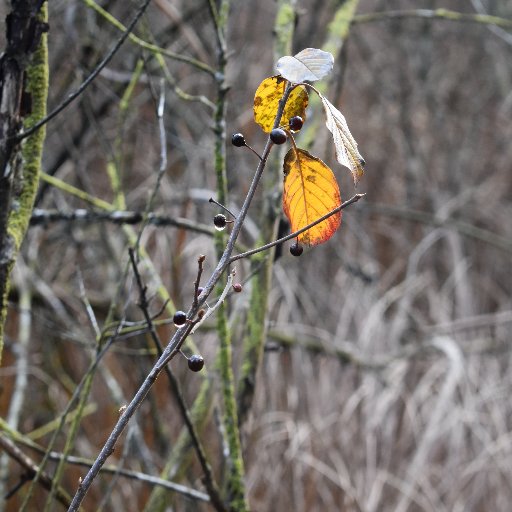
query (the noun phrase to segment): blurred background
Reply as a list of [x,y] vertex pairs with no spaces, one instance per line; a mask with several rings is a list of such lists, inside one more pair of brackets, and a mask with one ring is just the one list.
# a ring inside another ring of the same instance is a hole
[[[367,196],[344,211],[342,227],[331,240],[294,258],[285,246],[273,266],[268,300],[267,337],[252,408],[241,428],[248,499],[252,511],[509,511],[512,500],[512,356],[510,333],[512,313],[512,5],[509,0],[348,1],[302,0],[288,2],[262,1],[232,2],[228,20],[226,83],[229,87],[226,119],[229,208],[238,212],[258,162],[252,152],[229,145],[232,132],[242,132],[250,145],[261,152],[267,137],[253,121],[252,101],[259,82],[275,73],[277,9],[286,3],[295,15],[292,53],[307,47],[336,48],[334,71],[323,87],[329,99],[342,111],[366,161],[365,175],[355,191],[350,173],[336,163],[333,144],[318,105],[313,102],[297,142],[330,165],[338,179],[343,200],[360,191]],[[159,286],[166,288],[176,309],[189,309],[199,253],[206,254],[205,276],[209,276],[216,264],[211,217],[219,212],[207,200],[216,196],[212,102],[216,102],[215,78],[188,63],[165,57],[166,71],[150,52],[129,40],[80,99],[49,124],[43,167],[49,178],[42,179],[34,218],[14,275],[0,383],[0,414],[13,428],[45,447],[65,406],[94,358],[98,333],[120,317],[134,323],[143,319],[132,275],[127,276],[127,249],[137,238],[148,255],[141,266],[154,314],[164,306]],[[129,401],[156,359],[147,346],[147,334],[136,330],[115,343],[97,368],[72,453],[93,460],[114,425],[120,407]],[[50,109],[80,85],[118,38],[121,32],[86,2],[57,0],[50,3]],[[111,462],[156,476],[172,458],[183,423],[165,379],[161,377],[143,405]],[[216,34],[205,1],[154,0],[135,32],[141,39],[216,67]],[[86,510],[144,510],[154,489],[143,481],[109,476],[99,478],[85,503]],[[212,379],[214,389],[217,339],[213,322],[193,336],[209,372],[205,378],[189,372],[182,357],[170,363],[189,404],[195,403],[202,379]],[[279,210],[282,156],[275,154],[265,172],[274,185],[258,192],[239,242],[248,248],[257,245],[267,200]],[[100,220],[91,213],[82,221],[72,219],[78,209],[104,213],[102,200],[118,211],[144,212],[154,190],[153,213],[190,222],[192,226],[123,225]],[[252,284],[250,267],[244,262],[236,268],[245,290],[228,300],[236,376],[239,372]],[[218,418],[219,397],[213,392],[208,399],[213,411],[202,419],[200,431],[215,474],[223,473]],[[167,477],[192,488],[202,489],[200,469],[190,447]],[[485,13],[509,20],[509,30],[492,25],[426,14],[439,7],[467,14]],[[16,486],[24,471],[4,454],[0,461],[3,495]],[[213,510],[208,506],[168,491],[161,510]],[[138,3],[113,0],[100,2],[105,10],[127,26]],[[162,162],[156,106],[163,91],[167,163],[158,182]],[[68,465],[61,483],[72,495],[83,467]],[[342,34],[333,32],[331,22],[344,6],[353,19]],[[2,510],[19,510],[25,487],[1,504]],[[158,331],[164,342],[175,330],[162,312]],[[46,491],[37,488],[27,510],[33,510],[46,500]],[[35,461],[42,457],[34,448],[24,448]],[[66,437],[60,434],[55,449],[62,451]]]

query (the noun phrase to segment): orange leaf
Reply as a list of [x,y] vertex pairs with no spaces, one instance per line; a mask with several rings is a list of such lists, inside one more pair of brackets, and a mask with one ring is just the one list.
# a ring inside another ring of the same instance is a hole
[[[290,222],[292,232],[297,231],[341,205],[341,199],[338,184],[332,171],[324,162],[301,149],[290,148],[284,160],[284,172],[283,209]],[[340,225],[341,221],[341,211],[299,235],[298,239],[305,244],[313,246],[324,242],[331,238]]]
[[[256,123],[260,125],[264,132],[268,133],[272,130],[280,101],[284,94],[287,82],[279,76],[273,76],[263,80],[256,91],[254,101],[254,118]],[[281,125],[287,125],[290,118],[296,116],[301,116],[305,121],[305,112],[308,102],[308,95],[306,89],[302,86],[295,88],[290,94],[281,119]]]

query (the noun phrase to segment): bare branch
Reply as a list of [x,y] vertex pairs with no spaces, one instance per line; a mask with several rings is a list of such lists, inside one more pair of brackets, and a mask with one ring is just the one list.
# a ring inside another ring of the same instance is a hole
[[356,24],[384,21],[392,19],[414,18],[433,19],[448,21],[467,22],[498,26],[504,28],[512,28],[512,20],[492,15],[482,14],[463,13],[441,8],[433,10],[424,9],[394,10],[355,15],[351,23]]
[[[39,468],[33,460],[25,454],[10,440],[0,433],[0,446],[11,458],[15,460],[24,468],[27,473],[27,479],[33,479],[38,474]],[[40,472],[38,480],[39,484],[47,490],[50,491],[52,488],[52,479],[46,472]],[[56,496],[59,502],[68,508],[71,500],[72,499],[61,488],[56,490]]]
[[[221,498],[218,486],[214,479],[210,465],[206,458],[205,451],[200,441],[186,405],[178,382],[172,373],[169,367],[165,365],[165,370],[178,404],[180,410],[190,435],[195,450],[204,473],[204,483],[208,491],[210,499],[215,508],[219,512],[227,512]],[[145,318],[151,336],[160,356],[163,354],[163,348],[149,312],[149,306],[146,294],[147,288],[143,283],[136,263],[134,250],[130,248],[129,253],[132,266],[139,291],[139,305]],[[197,291],[198,285],[203,269],[203,263],[205,258],[202,254],[198,259],[198,273],[195,285],[195,295],[194,304],[197,303]]]
[[[146,397],[159,375],[168,363],[179,351],[184,341],[195,324],[191,323],[183,326],[177,330],[160,357],[149,373],[113,429],[90,470],[79,485],[68,512],[76,512],[99,471],[113,451],[118,440],[133,415]],[[263,173],[271,149],[273,145],[269,137],[268,138],[260,161],[239,214],[235,221],[223,254],[205,286],[203,291],[197,299],[197,306],[192,306],[187,313],[187,318],[194,318],[198,310],[206,300],[229,265],[231,256],[237,239]],[[280,102],[273,126],[278,126],[291,90],[288,86]]]
[[333,215],[364,197],[367,194],[361,193],[363,194],[357,194],[343,203],[338,207],[326,214],[304,227],[277,240],[262,246],[231,257],[229,262],[232,263],[235,261],[252,255],[269,249],[296,237],[307,230],[324,221]]
[[110,61],[117,52],[133,30],[135,26],[146,10],[152,0],[145,0],[128,26],[125,31],[108,53],[76,91],[72,93],[59,105],[43,119],[27,130],[18,135],[15,139],[19,141],[27,137],[35,132],[55,117],[74,101],[77,97],[81,95],[84,91],[93,81]]
[[202,323],[217,310],[224,301],[230,290],[233,283],[233,279],[235,274],[235,269],[229,275],[226,284],[222,293],[218,299],[215,305],[209,308],[206,312],[194,326],[191,331],[192,335]]
[[[110,222],[116,224],[137,224],[144,221],[144,213],[136,211],[126,211],[120,210],[103,212],[83,209],[79,209],[68,212],[64,212],[56,210],[48,210],[36,208],[31,215],[30,226],[45,225],[52,222],[82,222],[86,223],[97,222]],[[160,227],[174,227],[212,236],[214,235],[214,230],[205,224],[197,223],[188,219],[180,217],[173,217],[150,212],[147,215],[146,223]]]

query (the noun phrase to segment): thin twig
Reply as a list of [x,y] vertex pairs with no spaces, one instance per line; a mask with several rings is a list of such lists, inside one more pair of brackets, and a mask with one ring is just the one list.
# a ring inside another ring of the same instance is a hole
[[201,278],[204,268],[203,269],[203,264],[206,258],[203,254],[198,257],[198,270],[196,279],[194,283],[194,291],[193,308],[197,308],[198,304],[198,299],[200,282]]
[[[189,64],[202,71],[204,71],[213,76],[214,76],[215,72],[210,66],[194,58],[179,54],[145,41],[139,37],[132,33],[130,33],[128,37],[132,42],[153,53],[158,55],[162,55],[175,60]],[[109,13],[100,6],[93,0],[83,0],[86,5],[97,12],[99,14],[107,21],[119,30],[124,31],[126,30],[125,26]]]
[[[487,28],[509,45],[512,45],[512,33],[510,33],[503,28],[499,26],[495,25],[491,25]],[[487,15],[487,14],[481,0],[471,0],[471,2],[476,11],[481,15]]]
[[[209,464],[206,458],[205,452],[199,439],[186,405],[178,383],[168,366],[165,366],[165,371],[171,384],[181,412],[187,427],[204,474],[204,483],[207,489],[212,503],[218,512],[226,512],[226,509],[222,501],[218,487],[215,481]],[[130,247],[129,252],[130,259],[139,291],[139,305],[144,315],[151,337],[161,357],[163,352],[163,348],[154,326],[149,310],[149,306],[146,295],[147,288],[143,283],[136,263],[134,250]],[[195,285],[196,289],[196,298],[198,285],[203,269],[203,263],[205,258],[202,254],[198,259],[198,273]]]
[[[115,473],[126,478],[133,479],[156,486],[162,487],[175,492],[192,499],[208,502],[210,499],[208,495],[199,491],[171,481],[152,476],[142,472],[125,469],[112,465],[105,465],[100,472],[109,473]],[[59,461],[63,459],[69,464],[90,468],[94,461],[85,458],[69,455],[65,456],[61,453],[52,451],[48,453],[49,459]],[[21,444],[34,451],[41,454],[45,454],[46,450],[23,435],[12,429],[5,433],[15,442]],[[4,447],[4,441],[5,437],[0,433],[0,445],[7,451]],[[69,498],[66,506],[69,506],[70,498]]]
[[[80,396],[88,380],[90,375],[94,373],[96,369],[103,357],[107,353],[113,342],[116,339],[117,333],[122,327],[122,321],[116,331],[108,341],[96,355],[95,359],[93,360],[84,376],[73,392],[73,393],[60,417],[58,426],[54,431],[48,445],[46,454],[41,462],[35,475],[34,476],[32,486],[39,480],[48,461],[48,454],[55,444],[57,437],[62,430],[69,414],[75,402]],[[25,496],[23,507],[27,505],[30,494],[30,490]]]
[[87,315],[92,326],[94,331],[95,337],[98,339],[101,335],[101,331],[93,309],[89,300],[86,293],[85,286],[82,273],[79,267],[77,267],[77,278],[79,289],[81,299],[85,307]]
[[[32,325],[32,290],[27,278],[28,274],[23,258],[18,258],[16,266],[19,283],[20,296],[19,303],[19,324],[18,337],[16,345],[15,380],[6,419],[9,427],[16,430],[19,424],[22,411],[27,402],[29,395],[29,367],[30,345]],[[9,472],[9,462],[7,453],[3,453],[0,458],[0,498],[4,493],[6,484],[7,484]]]
[[202,323],[217,310],[224,301],[230,290],[233,283],[233,279],[235,275],[235,271],[234,268],[229,275],[226,284],[222,293],[218,299],[214,306],[210,307],[206,312],[199,320],[191,330],[190,334],[193,334]]
[[356,202],[367,194],[355,194],[353,197],[343,203],[338,207],[302,228],[279,239],[262,246],[231,257],[229,261],[231,264],[235,261],[252,255],[269,249],[286,241],[296,237],[311,228],[339,212],[343,209]]
[[446,9],[440,8],[435,10],[421,9],[397,10],[383,11],[357,15],[353,17],[352,24],[358,24],[383,21],[391,19],[413,18],[436,19],[450,21],[471,22],[497,26],[505,28],[512,28],[512,20],[496,16],[484,14],[462,13]]
[[229,210],[228,208],[217,201],[213,198],[210,198],[209,201],[210,203],[214,203],[215,204],[231,215],[234,218],[236,218],[236,215]]
[[[110,222],[116,224],[137,224],[144,221],[144,213],[137,211],[126,211],[120,210],[103,212],[84,209],[79,209],[67,212],[55,210],[47,210],[38,208],[33,211],[30,222],[31,226],[43,225],[54,222],[82,222],[86,223],[99,222]],[[205,224],[197,223],[186,218],[161,215],[152,212],[147,214],[146,221],[149,224],[161,227],[174,227],[212,236],[213,236],[215,231],[209,226]]]
[[[174,482],[135,471],[125,469],[110,465],[105,465],[101,471],[107,473],[113,473],[128,478],[134,479],[138,481],[165,488],[178,493],[189,498],[206,502],[210,501],[209,495],[205,493],[196,490]],[[77,457],[69,456],[65,458],[68,463],[87,467],[91,467],[93,461],[89,460],[85,460]],[[62,455],[55,452],[50,452],[50,458],[57,460],[63,457]]]
[[[38,474],[38,481],[40,485],[49,491],[52,489],[52,478],[47,473],[40,471],[40,467],[29,457],[25,454],[10,440],[0,433],[0,446],[11,458],[15,460],[24,468],[27,473],[28,479],[33,479]],[[69,507],[71,499],[60,487],[56,491],[56,496],[59,502],[66,507]]]
[[70,94],[66,99],[44,118],[25,131],[20,134],[16,137],[17,141],[24,139],[32,134],[55,117],[61,112],[79,96],[83,93],[83,92],[99,74],[102,70],[110,61],[117,52],[133,30],[135,26],[146,10],[152,0],[145,0],[124,32],[109,52],[76,91]]
[[223,23],[221,18],[221,14],[214,0],[207,0],[208,7],[215,27],[215,32],[216,34],[218,47],[225,53],[225,40],[223,28]]
[[166,170],[167,164],[167,140],[164,119],[165,97],[165,84],[162,78],[160,82],[160,92],[156,110],[159,132],[160,154],[160,163],[155,184],[150,196],[147,202],[144,215],[144,221],[139,231],[135,246],[138,247],[144,230],[147,224],[147,219],[152,209],[161,185],[162,180]]

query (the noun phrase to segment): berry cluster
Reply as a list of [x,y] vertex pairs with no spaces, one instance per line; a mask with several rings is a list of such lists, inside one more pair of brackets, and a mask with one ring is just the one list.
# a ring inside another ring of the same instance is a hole
[[[303,119],[299,116],[295,116],[289,119],[288,126],[288,130],[281,128],[275,128],[270,133],[270,139],[274,144],[279,145],[283,144],[287,141],[289,133],[300,131],[303,126]],[[182,353],[187,359],[188,366],[191,371],[197,372],[201,371],[204,366],[204,360],[202,356],[198,354],[194,354],[189,357]],[[220,231],[225,229],[226,225],[230,222],[225,215],[220,213],[214,216],[213,221],[215,228]],[[176,327],[181,327],[189,322],[187,315],[184,311],[178,310],[173,317],[173,322]],[[236,133],[232,135],[231,142],[233,146],[238,147],[248,146],[242,133]],[[290,247],[290,253],[294,256],[300,256],[303,252],[303,248],[297,240]],[[233,283],[232,288],[235,293],[240,293],[244,289],[241,283]],[[204,287],[197,287],[197,297],[203,292]],[[198,314],[200,319],[205,313],[202,309]]]
[[[288,135],[287,131],[282,128],[274,128],[270,133],[270,139],[274,144],[279,145],[283,144],[287,141]],[[304,122],[301,116],[294,116],[289,119],[288,123],[288,127],[290,131],[295,132],[300,131],[303,126]],[[238,147],[242,147],[247,146],[243,133],[236,133],[232,135],[231,142],[233,146]]]

